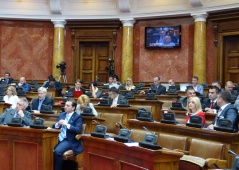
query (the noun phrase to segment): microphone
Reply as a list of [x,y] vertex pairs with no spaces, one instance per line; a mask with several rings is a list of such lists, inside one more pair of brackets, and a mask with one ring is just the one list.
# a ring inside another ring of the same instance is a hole
[[150,132],[150,133],[155,135],[156,133],[149,130],[144,126],[142,128],[147,131]]
[[239,156],[237,154],[230,150],[228,150],[228,152],[230,155]]
[[99,121],[93,120],[93,122],[99,125],[101,125],[101,123],[97,122]]
[[172,111],[170,107],[167,109],[172,112],[172,113],[176,115],[174,111],[173,113],[173,109]]
[[116,124],[117,128],[119,126],[120,129],[124,128],[125,129],[129,129],[127,127],[123,125],[119,120]]

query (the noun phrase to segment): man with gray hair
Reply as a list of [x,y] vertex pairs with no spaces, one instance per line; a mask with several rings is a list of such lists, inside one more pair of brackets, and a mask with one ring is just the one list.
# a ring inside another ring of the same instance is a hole
[[17,103],[17,105],[15,109],[9,108],[4,111],[0,116],[0,124],[7,124],[11,123],[13,117],[14,118],[21,118],[22,120],[22,124],[26,126],[28,126],[32,124],[32,120],[31,113],[25,110],[27,108],[28,104],[28,100],[25,98],[20,98]]
[[32,104],[32,108],[31,108],[34,113],[40,113],[40,112],[42,105],[48,105],[52,107],[53,108],[54,101],[53,100],[53,99],[47,96],[47,89],[43,87],[40,87],[38,90],[38,98],[34,99],[33,98]]

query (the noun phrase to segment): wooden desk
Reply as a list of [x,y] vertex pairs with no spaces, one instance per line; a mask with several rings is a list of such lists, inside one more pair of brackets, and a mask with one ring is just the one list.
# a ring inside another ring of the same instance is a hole
[[[105,121],[105,119],[97,117],[82,116],[83,122],[83,124],[86,124],[85,134],[86,133],[88,134],[94,131],[95,129],[96,124],[91,122],[94,120],[95,120],[99,122],[100,123],[104,121]],[[34,116],[42,118],[46,121],[55,122],[57,121],[59,115],[55,114],[40,114],[32,113]]]
[[1,150],[0,161],[1,169],[4,170],[53,170],[53,154],[54,146],[58,143],[58,138],[59,130],[47,130],[33,129],[25,127],[16,127],[0,126],[0,146]]
[[[131,105],[131,107],[139,109],[137,108],[141,108],[144,107],[148,110],[152,112],[153,118],[154,120],[159,121],[161,118],[161,111],[163,103],[162,101],[157,100],[153,100],[135,99],[129,99],[129,105]],[[63,105],[58,105],[59,100],[60,101],[63,101],[63,98],[58,97],[54,99],[55,103],[58,103],[54,105],[54,110],[61,111],[61,107],[63,107]],[[91,103],[96,104],[100,103],[99,102],[99,99],[91,99]],[[98,107],[95,106],[97,112],[101,112],[102,111],[98,110]],[[118,110],[122,109],[119,107],[117,107]],[[107,108],[109,108],[108,106]],[[102,109],[102,106],[101,107]]]
[[4,111],[6,109],[11,107],[11,104],[6,103],[4,102],[0,102],[0,113],[1,115]]
[[[168,113],[170,113],[174,112],[176,116],[176,121],[180,122],[178,123],[184,123],[185,125],[186,121],[185,123],[186,119],[186,112],[188,111],[175,110],[171,110],[173,111],[168,111]],[[208,125],[212,123],[214,121],[216,114],[212,113],[205,113],[206,125]],[[162,116],[161,114],[162,119],[163,117],[163,115],[165,110],[163,108],[161,111]]]
[[128,128],[131,129],[140,129],[144,126],[150,130],[159,134],[159,133],[163,133],[188,137],[190,141],[192,138],[196,138],[209,141],[219,142],[225,144],[226,148],[224,155],[225,159],[228,161],[227,168],[231,168],[233,164],[234,158],[234,157],[229,155],[227,152],[230,149],[234,151],[235,153],[239,153],[239,133],[229,133],[203,129],[184,126],[174,125],[168,124],[164,124],[157,122],[146,122],[130,119],[132,120],[128,120],[128,124],[129,124]]
[[84,165],[83,170],[97,170],[101,167],[104,167],[104,170],[141,170],[145,169],[152,170],[178,170],[179,166],[179,159],[184,155],[181,153],[165,149],[155,150],[151,150],[139,147],[129,147],[120,142],[105,140],[107,139],[96,138],[89,136],[82,136],[84,152]]

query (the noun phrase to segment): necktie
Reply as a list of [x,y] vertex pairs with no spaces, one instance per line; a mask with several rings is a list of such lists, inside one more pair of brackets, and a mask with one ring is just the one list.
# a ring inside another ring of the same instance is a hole
[[211,104],[210,108],[213,109],[214,109],[214,102],[211,102]]
[[[66,133],[67,127],[63,125],[61,131],[61,133],[59,135],[59,139],[60,143],[65,137],[66,139]],[[65,120],[68,122],[69,120],[69,116],[67,113],[66,116]]]
[[16,111],[13,117],[16,118],[20,117],[19,116],[19,115]]

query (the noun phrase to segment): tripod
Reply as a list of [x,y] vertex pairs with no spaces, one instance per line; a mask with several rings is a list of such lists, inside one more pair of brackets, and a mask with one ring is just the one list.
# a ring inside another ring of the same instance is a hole
[[58,79],[58,82],[60,82],[61,78],[63,78],[63,82],[66,83],[67,83],[67,79],[65,73],[63,72],[65,71],[61,72],[61,74]]

